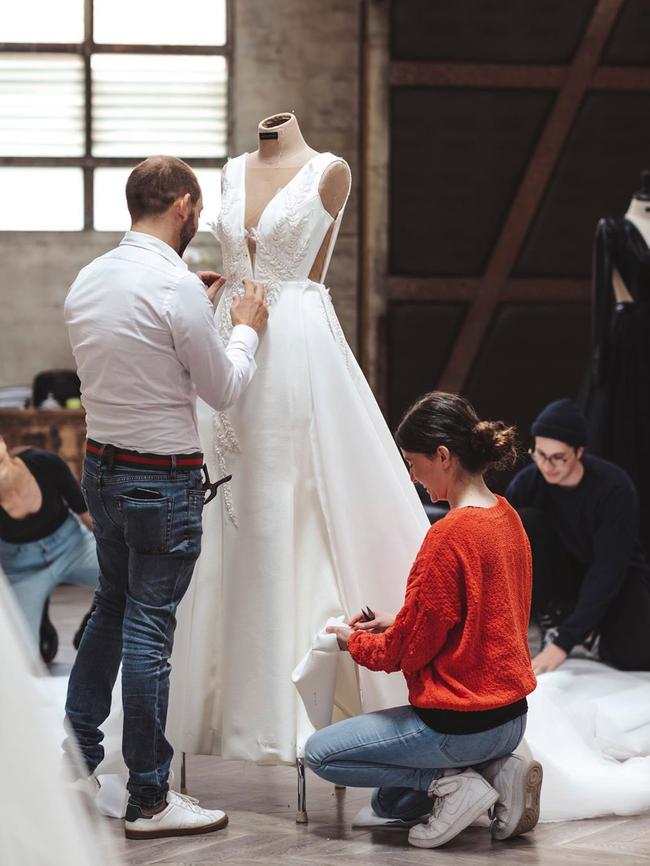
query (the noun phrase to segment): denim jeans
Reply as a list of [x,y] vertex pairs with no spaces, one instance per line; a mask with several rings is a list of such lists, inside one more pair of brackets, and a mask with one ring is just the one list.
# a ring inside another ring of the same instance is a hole
[[171,655],[177,608],[187,589],[201,548],[203,496],[201,470],[170,472],[117,466],[110,469],[90,454],[85,459],[82,486],[92,517],[101,574],[95,600],[95,609],[85,631],[70,678],[65,712],[90,772],[104,759],[100,726],[109,715],[113,687],[122,662],[122,693],[124,718],[122,750],[129,774],[130,801],[147,809],[164,803],[173,749],[165,737]]
[[525,715],[487,731],[462,735],[438,733],[423,722],[411,706],[403,706],[357,716],[334,724],[314,733],[305,744],[305,762],[316,774],[333,783],[351,787],[375,787],[372,797],[373,810],[381,817],[408,820],[419,817],[431,810],[431,801],[427,794],[429,786],[447,769],[475,766],[511,753],[523,738],[526,722]]
[[71,512],[64,523],[54,532],[39,540],[17,544],[0,540],[0,563],[6,574],[28,626],[29,632],[37,645],[39,638],[39,630],[44,604],[54,588],[62,582],[93,587],[97,586],[99,569],[95,541],[92,534]]

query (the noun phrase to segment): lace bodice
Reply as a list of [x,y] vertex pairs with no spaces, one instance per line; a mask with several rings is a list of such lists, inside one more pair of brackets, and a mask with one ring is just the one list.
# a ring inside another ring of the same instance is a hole
[[[217,324],[223,340],[227,344],[231,333],[230,307],[235,294],[243,294],[242,279],[257,279],[266,285],[269,306],[273,305],[280,293],[283,282],[307,279],[327,233],[335,222],[335,228],[330,243],[321,280],[324,280],[343,212],[343,207],[335,220],[324,207],[319,194],[320,181],[327,168],[334,162],[343,160],[330,153],[321,153],[309,160],[287,184],[278,191],[263,210],[256,228],[247,231],[245,227],[245,172],[247,153],[228,161],[224,171],[221,211],[212,228],[222,247],[223,271],[228,277],[217,311]],[[255,241],[254,266],[249,251],[249,238]]]

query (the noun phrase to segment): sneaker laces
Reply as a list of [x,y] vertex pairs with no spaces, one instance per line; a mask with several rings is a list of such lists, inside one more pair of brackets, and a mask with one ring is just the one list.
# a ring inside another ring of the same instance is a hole
[[199,799],[171,790],[169,792],[174,800],[180,801],[179,805],[184,806],[197,813],[201,813],[205,811],[199,807]]

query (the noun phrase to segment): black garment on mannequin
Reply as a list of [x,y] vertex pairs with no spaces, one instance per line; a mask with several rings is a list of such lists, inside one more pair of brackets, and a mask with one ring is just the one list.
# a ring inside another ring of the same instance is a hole
[[[635,484],[640,498],[640,535],[646,554],[650,556],[650,249],[635,224],[624,218],[603,218],[598,225],[595,236],[593,266],[593,358],[584,406],[588,429],[590,451],[625,468]],[[616,303],[613,286],[613,269],[618,271],[634,303]]]
[[[533,558],[533,585],[532,618],[545,627],[561,627],[564,620],[571,615],[579,600],[581,586],[587,574],[587,568],[572,556],[555,532],[550,519],[541,509],[530,507],[520,509],[519,513],[531,543]],[[604,662],[624,670],[650,670],[650,589],[644,570],[632,567],[626,572],[621,589],[607,611],[598,628],[600,635],[600,656]]]
[[649,602],[642,612],[647,648],[650,657],[650,573],[638,541],[638,509],[636,493],[628,476],[619,467],[591,455],[585,455],[583,459],[584,473],[581,482],[573,489],[547,483],[536,466],[532,464],[517,474],[506,491],[506,499],[525,516],[524,509],[533,509],[542,516],[533,522],[528,514],[526,519],[533,552],[533,610],[537,618],[548,615],[560,631],[555,642],[568,653],[592,632],[600,628],[631,573],[638,573],[640,585],[645,586]]

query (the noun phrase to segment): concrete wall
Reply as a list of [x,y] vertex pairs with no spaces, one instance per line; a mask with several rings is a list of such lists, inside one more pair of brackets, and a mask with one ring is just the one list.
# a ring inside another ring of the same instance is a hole
[[[358,104],[358,11],[354,0],[234,0],[234,42],[232,128],[231,154],[255,149],[257,124],[263,117],[282,111],[294,110],[309,145],[319,150],[329,150],[347,159],[357,180]],[[34,374],[45,369],[74,366],[62,318],[62,306],[68,287],[81,267],[116,244],[121,235],[109,233],[18,233],[0,232],[0,385],[30,384]],[[352,346],[356,347],[357,249],[357,197],[355,188],[347,210],[328,280],[344,327]],[[217,265],[220,257],[210,236],[204,234],[190,249],[203,264]]]

